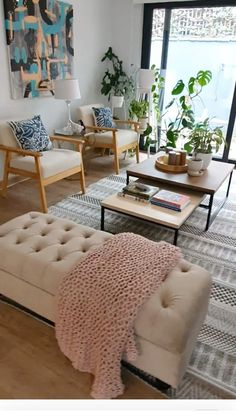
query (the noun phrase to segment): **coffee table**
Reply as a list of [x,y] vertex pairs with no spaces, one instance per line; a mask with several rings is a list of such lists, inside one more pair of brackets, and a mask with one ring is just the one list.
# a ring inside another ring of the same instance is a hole
[[[157,156],[146,160],[127,169],[127,183],[128,185],[130,176],[139,178],[139,181],[158,186],[164,189],[167,189],[171,187],[178,187],[181,189],[181,193],[189,195],[189,193],[194,191],[211,196],[208,204],[199,204],[208,210],[207,220],[205,230],[207,231],[209,227],[217,215],[227,199],[229,193],[233,170],[234,170],[234,164],[223,163],[223,162],[212,161],[207,169],[202,176],[196,177],[192,177],[185,173],[178,174],[174,173],[166,173],[155,168],[155,161]],[[228,182],[227,191],[223,200],[212,215],[212,209],[214,197],[215,194],[223,183],[225,182],[228,177]]]
[[[187,194],[189,195],[191,202],[187,207],[180,212],[156,206],[148,202],[148,203],[136,201],[128,198],[121,197],[116,194],[110,196],[101,202],[101,230],[104,231],[105,215],[105,210],[108,210],[130,216],[139,219],[148,221],[152,223],[166,227],[175,231],[173,244],[177,244],[178,235],[179,229],[196,208],[197,208],[204,198],[204,194],[197,192],[192,192]],[[174,192],[180,192],[179,188],[172,187],[168,189]]]

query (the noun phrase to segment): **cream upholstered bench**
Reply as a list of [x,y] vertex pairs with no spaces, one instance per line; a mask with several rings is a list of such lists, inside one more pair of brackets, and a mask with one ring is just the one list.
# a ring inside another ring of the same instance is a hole
[[[55,321],[55,296],[60,279],[88,252],[110,239],[112,235],[48,214],[31,212],[12,220],[0,226],[0,294],[11,299],[27,308],[51,321]],[[135,323],[135,328],[140,354],[132,364],[175,388],[178,384],[185,370],[207,311],[211,282],[210,274],[198,266],[189,263],[183,260],[169,275],[159,288],[145,304],[139,313]]]

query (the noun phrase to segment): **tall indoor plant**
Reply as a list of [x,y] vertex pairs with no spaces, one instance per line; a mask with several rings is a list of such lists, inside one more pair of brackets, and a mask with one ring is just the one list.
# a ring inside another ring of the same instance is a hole
[[101,83],[102,87],[101,88],[101,93],[106,96],[108,96],[108,100],[112,99],[112,107],[119,107],[123,105],[118,106],[115,98],[113,97],[119,97],[121,102],[124,98],[128,98],[134,91],[134,81],[132,77],[127,75],[123,68],[123,63],[113,51],[110,46],[104,55],[101,60],[103,62],[107,61],[109,66],[106,70]]
[[177,142],[181,135],[184,137],[188,135],[190,131],[194,128],[195,124],[194,103],[197,97],[201,100],[200,96],[203,88],[211,81],[212,77],[211,71],[207,70],[200,70],[195,77],[192,75],[186,84],[182,79],[178,80],[171,93],[172,95],[172,99],[166,107],[166,112],[161,116],[163,117],[168,114],[169,109],[175,107],[175,117],[167,123],[166,130],[166,145],[171,147],[176,148]]

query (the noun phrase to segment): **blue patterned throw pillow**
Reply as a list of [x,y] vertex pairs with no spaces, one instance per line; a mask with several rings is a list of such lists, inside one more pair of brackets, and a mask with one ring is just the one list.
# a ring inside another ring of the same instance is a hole
[[101,127],[107,127],[109,128],[114,127],[113,119],[111,109],[108,107],[101,108],[103,107],[98,108],[92,107],[93,110],[96,123],[96,126]]
[[52,148],[52,144],[48,135],[41,119],[40,115],[37,115],[30,119],[18,121],[9,121],[8,123],[12,130],[18,143],[22,149],[26,150],[37,151],[44,151],[48,150]]

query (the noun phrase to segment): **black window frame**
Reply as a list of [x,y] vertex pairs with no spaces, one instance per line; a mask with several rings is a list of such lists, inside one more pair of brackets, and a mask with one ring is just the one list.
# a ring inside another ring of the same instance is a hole
[[[144,4],[143,23],[142,40],[141,63],[141,68],[148,69],[150,64],[151,46],[152,25],[153,19],[153,13],[154,9],[166,9],[165,17],[162,48],[161,61],[161,70],[166,70],[167,66],[170,24],[171,20],[171,11],[174,9],[208,7],[223,7],[236,6],[235,0],[226,0],[222,6],[222,1],[218,0],[194,0],[192,1],[182,1],[178,2],[172,1],[165,3],[148,3]],[[236,80],[231,106],[226,134],[226,145],[221,159],[216,159],[221,161],[236,164],[236,160],[228,159],[232,137],[232,136],[236,122]]]

